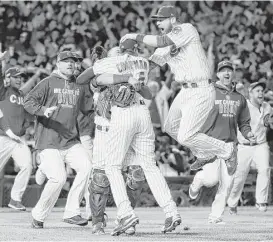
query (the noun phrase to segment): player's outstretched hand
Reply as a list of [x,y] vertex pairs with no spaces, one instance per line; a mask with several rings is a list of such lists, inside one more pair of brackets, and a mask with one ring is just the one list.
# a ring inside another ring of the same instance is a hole
[[55,110],[57,109],[57,106],[54,106],[47,108],[44,113],[45,117],[50,118]]
[[137,34],[135,33],[130,33],[125,35],[121,38],[120,43],[121,43],[128,39],[136,40]]
[[255,144],[257,142],[256,138],[252,132],[249,132],[247,135],[248,139],[250,142],[251,143]]
[[19,143],[25,144],[23,143],[25,143],[21,138],[16,135],[9,129],[6,131],[6,133],[10,138]]

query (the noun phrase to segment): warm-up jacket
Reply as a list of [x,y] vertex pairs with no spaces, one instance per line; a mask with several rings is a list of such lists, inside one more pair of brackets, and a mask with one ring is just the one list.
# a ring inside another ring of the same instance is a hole
[[[4,76],[0,73],[0,109],[2,110],[5,122],[6,122],[9,127],[13,132],[15,134],[19,136],[23,136],[25,134],[26,128],[25,124],[27,119],[31,118],[30,117],[25,111],[23,105],[23,93],[20,91],[12,87],[5,88],[4,85]],[[1,128],[0,133],[0,135],[6,135],[4,131]],[[2,69],[1,62],[0,63],[0,70]]]
[[[65,149],[69,148],[75,144],[80,142],[79,139],[79,134],[77,128],[77,118],[80,110],[87,115],[92,115],[93,112],[92,93],[85,91],[85,88],[75,83],[75,80],[66,80],[56,73],[52,73],[51,75],[40,82],[25,98],[24,107],[29,113],[37,116],[37,121],[35,129],[35,141],[36,149],[40,150],[45,149]],[[47,107],[57,106],[57,109],[55,110],[50,118],[45,118],[44,113]]]
[[230,91],[218,81],[215,85],[216,95],[215,103],[207,119],[200,132],[205,133],[210,136],[226,142],[232,142],[237,141],[237,127],[238,127],[243,136],[247,138],[247,133],[251,131],[250,122],[250,115],[246,100],[244,96],[239,93],[234,89]]

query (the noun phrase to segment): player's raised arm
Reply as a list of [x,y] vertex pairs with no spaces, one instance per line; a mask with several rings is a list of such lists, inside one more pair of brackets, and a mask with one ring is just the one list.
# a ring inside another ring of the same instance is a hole
[[97,76],[94,80],[94,81],[93,85],[96,86],[111,85],[115,84],[124,83],[130,82],[130,79],[131,75],[129,74],[120,75],[116,74],[103,73],[103,74]]
[[150,46],[155,47],[160,47],[158,48],[174,45],[178,48],[182,46],[186,45],[193,39],[198,36],[197,30],[189,23],[185,24],[181,24],[178,20],[178,16],[175,7],[171,6],[163,6],[158,11],[157,15],[152,16],[151,18],[156,21],[156,24],[161,31],[161,35],[152,35],[134,34],[136,33],[131,34],[127,34],[121,38],[121,42],[127,39],[132,39]]
[[7,58],[8,54],[8,52],[6,51],[2,52],[0,52],[0,100],[3,100],[5,97],[5,93],[6,93],[4,81],[5,78],[3,74],[3,67],[5,63],[5,59]]
[[93,67],[90,67],[88,68],[84,71],[77,77],[76,82],[77,84],[84,85],[90,83],[90,82],[95,76],[93,69]]

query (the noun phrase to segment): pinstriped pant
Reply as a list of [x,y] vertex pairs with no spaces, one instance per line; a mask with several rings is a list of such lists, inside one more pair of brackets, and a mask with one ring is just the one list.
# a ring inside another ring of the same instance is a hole
[[131,146],[135,153],[134,160],[136,161],[133,163],[141,166],[144,172],[146,179],[155,198],[160,207],[162,207],[167,217],[171,216],[177,212],[176,206],[171,196],[171,194],[165,179],[156,165],[155,158],[155,143],[154,145],[155,137],[148,108],[144,105],[140,105],[136,104],[128,108],[123,108],[113,107],[110,128],[107,137],[107,151],[106,149],[107,162],[105,166],[105,172],[109,179],[112,192],[118,210],[117,213],[117,217],[121,218],[133,213],[133,211],[126,192],[125,183],[121,173],[123,161],[130,146]]
[[213,84],[208,84],[207,86],[195,88],[182,88],[181,90],[171,105],[165,124],[165,131],[182,145],[186,146],[191,149],[191,150],[196,157],[200,159],[209,159],[214,157],[215,155],[220,158],[225,159],[229,158],[233,149],[232,143],[226,143],[217,139],[210,137],[205,134],[199,132],[201,128],[204,124],[210,112],[214,105],[215,97],[215,90]]

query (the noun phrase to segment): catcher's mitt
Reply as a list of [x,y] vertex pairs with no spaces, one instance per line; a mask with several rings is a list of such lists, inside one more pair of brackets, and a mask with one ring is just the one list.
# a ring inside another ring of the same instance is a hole
[[92,49],[91,54],[91,60],[93,65],[95,62],[96,61],[106,57],[107,55],[107,53],[105,49],[101,46],[96,46]]
[[121,83],[123,84],[117,84],[113,86],[112,87],[112,104],[121,107],[125,107],[130,106],[135,99],[136,90],[135,89],[131,84],[125,83]]

